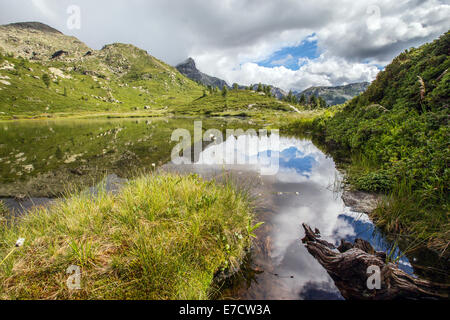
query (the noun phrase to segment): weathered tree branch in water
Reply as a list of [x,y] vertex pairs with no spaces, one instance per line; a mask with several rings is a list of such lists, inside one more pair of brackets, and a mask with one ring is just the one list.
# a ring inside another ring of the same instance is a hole
[[[302,224],[306,234],[303,242],[311,255],[315,257],[318,261],[327,271],[334,281],[336,285],[345,299],[362,300],[384,300],[407,299],[449,299],[450,285],[432,283],[428,281],[414,278],[398,268],[398,266],[392,263],[386,263],[386,253],[382,252],[376,252],[369,242],[357,238],[354,245],[343,240],[338,249],[333,245],[321,239],[319,230],[313,231],[308,225]],[[377,290],[368,288],[367,281],[370,276],[367,272],[369,268],[374,266],[380,268],[381,289]]]

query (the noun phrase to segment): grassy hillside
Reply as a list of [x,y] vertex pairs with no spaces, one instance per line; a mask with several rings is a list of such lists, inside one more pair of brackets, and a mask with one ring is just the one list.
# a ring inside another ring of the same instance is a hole
[[225,116],[248,116],[262,113],[295,112],[287,103],[279,101],[273,97],[269,97],[262,93],[255,92],[255,91],[231,89],[227,91],[226,97],[224,96],[222,91],[213,92],[200,97],[189,103],[178,107],[177,110],[180,114],[199,114]]
[[[139,79],[133,71],[121,77],[99,77],[85,74],[85,71],[64,66],[61,62],[44,64],[27,61],[21,58],[15,58],[0,56],[0,111],[3,118],[10,118],[14,116],[36,116],[46,114],[93,112],[127,112],[144,111],[150,113],[161,112],[169,107],[189,102],[202,95],[202,88],[198,85],[180,74],[162,68],[157,65],[147,65],[143,70],[151,71],[155,75],[149,80]],[[43,80],[45,74],[49,76],[51,81],[48,89]]]
[[[262,111],[277,112],[281,110],[293,111],[288,107],[273,99],[251,91],[230,91],[226,103],[220,92],[209,92],[205,95],[207,88],[189,79],[180,73],[176,69],[153,57],[146,52],[132,45],[118,43],[105,46],[100,50],[92,50],[76,38],[67,36],[45,25],[36,22],[0,26],[0,119],[65,116],[97,113],[129,115],[154,116],[170,113],[216,115],[246,114],[251,104],[253,110],[262,109]],[[45,78],[51,80],[46,83]]]
[[[394,232],[398,232],[446,251],[450,242],[449,204],[450,158],[449,138],[450,134],[448,125],[450,90],[450,59],[449,55],[450,33],[446,32],[440,39],[416,49],[407,50],[399,56],[380,74],[367,91],[344,106],[336,108],[306,126],[335,149],[350,150],[359,157],[350,168],[350,181],[357,188],[362,190],[388,193],[391,197],[374,214],[379,224]],[[296,123],[293,127],[301,128],[303,123]]]
[[[92,50],[75,38],[67,36],[40,26],[26,24],[27,28],[20,25],[1,26],[0,49],[0,117],[7,119],[19,116],[39,116],[88,112],[106,112],[111,113],[138,112],[151,114],[164,112],[172,106],[188,103],[202,95],[203,87],[183,76],[174,68],[151,56],[145,51],[131,45],[119,44],[108,45],[98,51]],[[44,81],[46,76],[50,77],[49,88]],[[60,56],[54,57],[59,52]]]

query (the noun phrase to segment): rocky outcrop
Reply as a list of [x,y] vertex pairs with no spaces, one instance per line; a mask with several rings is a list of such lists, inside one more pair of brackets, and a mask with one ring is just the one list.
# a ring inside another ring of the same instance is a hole
[[91,50],[88,46],[74,37],[65,35],[59,31],[47,25],[36,22],[23,22],[0,26],[0,52],[4,52],[16,56],[31,60],[42,61],[48,61],[57,58],[63,58],[69,61],[81,58],[86,52]]
[[63,50],[60,50],[56,52],[52,55],[51,59],[56,59],[65,55],[66,55],[70,54],[68,52]]
[[379,204],[382,199],[381,195],[374,194],[360,191],[352,190],[345,189],[343,193],[342,198],[346,206],[351,208],[354,212],[360,212],[370,214],[377,208]]
[[221,89],[225,86],[230,88],[226,81],[220,79],[203,73],[198,70],[195,62],[192,58],[188,58],[187,60],[180,64],[175,67],[179,72],[192,80],[200,83],[206,86],[210,86],[215,87]]

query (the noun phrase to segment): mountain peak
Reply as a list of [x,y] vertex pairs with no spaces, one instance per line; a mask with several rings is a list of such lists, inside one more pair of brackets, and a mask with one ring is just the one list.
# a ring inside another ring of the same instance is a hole
[[6,27],[12,27],[22,29],[28,29],[37,30],[42,32],[53,33],[61,34],[63,33],[43,23],[39,22],[20,22],[18,23],[13,23],[5,25],[3,26]]
[[193,58],[189,57],[188,59],[181,63],[176,66],[178,71],[192,80],[199,82],[207,86],[209,85],[213,87],[223,88],[224,86],[229,87],[225,80],[210,76],[201,72],[197,69],[195,61]]
[[176,66],[179,67],[188,67],[193,69],[197,69],[196,67],[196,63],[194,59],[190,57],[181,63]]

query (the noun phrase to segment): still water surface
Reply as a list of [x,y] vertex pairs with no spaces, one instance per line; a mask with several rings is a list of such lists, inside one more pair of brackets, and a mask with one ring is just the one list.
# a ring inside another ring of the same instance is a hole
[[[232,170],[242,184],[246,183],[256,200],[259,221],[265,221],[264,226],[257,232],[258,238],[253,248],[247,268],[241,278],[237,277],[223,293],[223,298],[257,299],[343,299],[331,278],[324,269],[307,251],[301,240],[304,234],[301,224],[305,223],[320,230],[324,239],[338,246],[342,239],[353,242],[358,237],[370,242],[376,250],[385,251],[389,249],[390,245],[375,227],[366,214],[354,212],[343,204],[341,183],[342,177],[336,168],[334,161],[320,150],[309,140],[281,137],[279,145],[269,150],[270,161],[279,163],[278,173],[272,177],[259,175],[261,165],[227,166],[220,165],[224,157],[222,150],[232,151],[238,157],[245,158],[248,162],[259,155],[247,147],[249,140],[254,146],[259,138],[240,136],[238,139],[232,137],[222,144],[209,146],[202,152],[199,162],[188,170],[208,176],[221,175],[224,169]],[[411,265],[406,257],[401,257],[399,266],[408,273],[413,273]]]
[[[246,136],[232,137],[222,143],[205,145],[197,163],[193,165],[176,166],[169,164],[171,151],[176,143],[170,141],[172,131],[178,128],[193,129],[193,119],[168,119],[134,120],[79,120],[20,122],[0,122],[0,197],[11,208],[21,212],[35,205],[45,205],[53,197],[62,194],[70,184],[93,187],[107,175],[109,181],[121,183],[141,169],[151,169],[153,164],[164,170],[198,173],[208,178],[219,178],[229,174],[243,187],[247,188],[255,200],[257,219],[266,223],[257,231],[258,237],[240,274],[227,282],[222,293],[222,298],[246,299],[343,299],[330,277],[300,242],[303,235],[302,222],[320,230],[323,238],[337,245],[343,239],[350,241],[360,238],[367,240],[378,250],[387,251],[391,245],[365,214],[354,212],[343,204],[341,183],[342,175],[336,168],[335,162],[308,139],[281,137],[279,146],[271,147],[266,151],[271,159],[279,164],[278,173],[269,177],[260,175],[260,165],[223,166],[221,150],[231,151],[247,160],[258,158],[259,154],[245,144]],[[241,128],[245,130],[257,124],[241,119],[210,119],[204,121],[204,130],[210,129]],[[438,268],[435,261],[420,261],[420,256],[407,255],[400,259],[400,267],[408,273],[415,274],[411,262]]]

